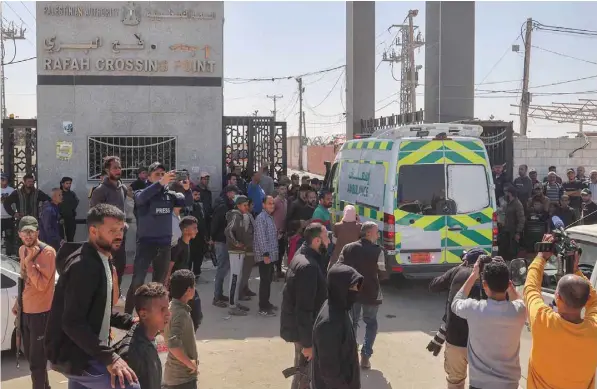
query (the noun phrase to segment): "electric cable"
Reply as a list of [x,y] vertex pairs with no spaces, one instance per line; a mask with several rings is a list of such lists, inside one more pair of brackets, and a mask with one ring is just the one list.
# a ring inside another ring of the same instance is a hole
[[298,75],[277,77],[272,77],[250,78],[224,78],[224,81],[234,83],[235,81],[239,81],[239,83],[254,82],[274,81],[285,80],[289,80],[293,79],[306,77],[320,74],[330,72],[344,68],[347,65],[342,65],[315,71],[309,72]]
[[314,109],[320,106],[327,100],[338,84],[338,83],[342,77],[345,73],[344,69],[340,74],[336,81],[332,87],[327,94],[320,103],[314,106],[313,109]]
[[20,1],[20,2],[26,10],[31,16],[36,22],[36,18],[33,14],[25,4],[23,1]]
[[8,65],[16,64],[20,63],[25,62],[36,59],[38,57],[29,57],[31,58],[21,59],[23,60],[13,61],[14,62],[4,64],[5,66]]
[[561,53],[551,50],[540,47],[539,46],[531,45],[531,47],[547,52],[563,57],[577,60],[583,62],[591,64],[597,65],[597,62],[591,61]]

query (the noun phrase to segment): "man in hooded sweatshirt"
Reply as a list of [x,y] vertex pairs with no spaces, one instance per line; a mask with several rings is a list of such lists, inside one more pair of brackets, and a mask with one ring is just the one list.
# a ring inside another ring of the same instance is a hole
[[360,370],[356,338],[351,317],[349,313],[357,299],[363,278],[355,269],[339,262],[330,267],[327,277],[328,300],[324,302],[315,321],[313,329],[313,360],[311,372],[311,389],[360,389]]
[[245,228],[244,215],[250,212],[249,207],[249,199],[245,196],[240,195],[235,197],[235,208],[226,214],[227,225],[225,229],[225,233],[229,256],[230,266],[229,295],[229,314],[236,316],[246,316],[249,308],[239,303],[239,293],[241,285],[241,276],[246,254],[248,252],[253,252],[253,242],[254,232],[252,226]]

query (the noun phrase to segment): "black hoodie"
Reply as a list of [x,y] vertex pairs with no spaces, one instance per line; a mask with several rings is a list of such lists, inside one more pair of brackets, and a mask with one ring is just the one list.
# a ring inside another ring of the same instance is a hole
[[311,379],[312,389],[360,389],[360,371],[357,348],[357,344],[352,322],[349,312],[352,307],[353,301],[348,300],[349,288],[356,283],[362,285],[363,277],[355,269],[342,263],[336,263],[329,269],[327,277],[328,291],[328,298],[323,305],[316,319],[313,330],[313,360],[311,372]]
[[213,241],[221,243],[226,243],[225,230],[227,225],[226,216],[227,212],[233,209],[234,205],[232,201],[227,198],[226,194],[224,194],[217,199],[216,199],[214,208],[213,215],[209,224],[210,229],[211,237]]

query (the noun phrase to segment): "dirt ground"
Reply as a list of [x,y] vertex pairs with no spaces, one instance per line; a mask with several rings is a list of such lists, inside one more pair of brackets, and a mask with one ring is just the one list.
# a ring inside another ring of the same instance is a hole
[[[207,269],[202,276],[208,283],[198,285],[203,306],[204,320],[196,335],[200,362],[199,388],[214,389],[242,389],[290,388],[290,379],[286,380],[280,372],[293,364],[293,345],[285,343],[279,336],[279,317],[263,317],[258,315],[256,298],[246,304],[252,309],[247,317],[229,317],[226,310],[212,306],[214,269]],[[384,288],[384,301],[378,314],[379,332],[375,343],[371,370],[362,372],[362,389],[426,389],[445,388],[443,365],[443,352],[436,357],[427,351],[426,347],[432,335],[438,328],[444,309],[446,295],[434,295],[427,292],[427,282],[407,282],[399,286],[389,285]],[[25,389],[31,387],[27,362],[21,363],[20,371],[15,368],[14,353],[3,353],[1,364],[2,389]],[[521,362],[525,378],[530,338],[524,332],[521,347]],[[50,372],[50,384],[55,389],[66,388],[67,382],[62,374]],[[273,283],[272,294],[272,303],[279,306],[281,301],[282,282]],[[258,273],[255,268],[250,283],[252,291],[258,291]],[[360,327],[358,340],[362,342],[364,330]]]

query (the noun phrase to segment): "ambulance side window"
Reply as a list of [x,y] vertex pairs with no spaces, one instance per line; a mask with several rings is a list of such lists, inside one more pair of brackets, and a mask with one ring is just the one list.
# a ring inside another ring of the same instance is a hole
[[334,163],[331,169],[331,173],[330,173],[328,185],[328,189],[331,193],[335,191],[335,184],[338,172],[338,163]]

